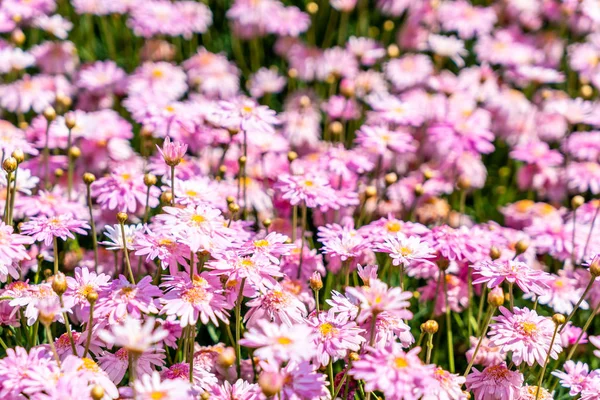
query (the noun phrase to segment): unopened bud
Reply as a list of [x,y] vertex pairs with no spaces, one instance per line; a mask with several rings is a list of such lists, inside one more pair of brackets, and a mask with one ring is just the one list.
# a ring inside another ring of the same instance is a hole
[[200,399],[203,400],[208,400],[210,399],[210,395],[209,392],[206,391],[204,392],[200,395]]
[[585,203],[585,200],[581,195],[577,195],[573,197],[571,201],[571,205],[573,209],[577,209],[578,208]]
[[443,257],[442,257],[436,262],[438,267],[441,271],[444,271],[448,269],[450,264],[449,260]]
[[291,69],[288,69],[288,77],[294,79],[298,76],[298,72],[297,69],[293,68],[289,68]]
[[354,362],[359,360],[360,358],[359,354],[355,352],[351,352],[350,351],[349,356],[350,361]]
[[52,282],[52,286],[51,284],[53,290],[58,296],[62,296],[67,289],[67,282],[64,273],[60,272],[58,272],[58,273],[54,275]]
[[272,220],[268,218],[267,218],[262,221],[263,226],[268,229],[272,224]]
[[86,297],[87,300],[90,304],[94,304],[98,299],[99,295],[96,290],[93,290],[89,292]]
[[600,276],[600,256],[595,256],[590,263],[589,268],[590,274],[595,278],[599,276]]
[[56,117],[56,112],[53,107],[47,107],[47,108],[43,110],[43,115],[47,121],[53,121]]
[[54,170],[54,173],[55,177],[60,178],[64,175],[64,170],[60,168],[58,168]]
[[229,211],[233,214],[239,212],[240,208],[240,206],[238,204],[234,203],[230,203],[228,206]]
[[298,154],[297,153],[293,151],[289,151],[287,155],[288,160],[290,163],[297,159],[298,158]]
[[227,196],[226,200],[228,204],[234,203],[235,201],[235,197],[233,196]]
[[501,256],[501,250],[495,246],[492,246],[490,249],[490,254],[489,252],[490,257],[492,260],[496,260],[500,258]]
[[468,190],[471,186],[471,184],[470,179],[469,179],[465,177],[461,177],[458,179],[457,186],[460,190]]
[[264,371],[260,376],[258,380],[258,384],[262,391],[265,396],[270,397],[277,395],[281,390],[284,383],[284,377],[276,372],[268,372]]
[[317,13],[319,9],[318,4],[314,2],[311,2],[307,4],[306,9],[309,14],[313,15]]
[[71,107],[72,103],[72,99],[68,96],[64,94],[60,93],[57,93],[56,98],[56,103],[64,109],[68,109]]
[[247,161],[247,157],[245,156],[240,156],[238,160],[238,162],[240,166],[244,166],[245,165]]
[[225,368],[227,368],[233,365],[236,361],[236,357],[235,350],[231,347],[227,347],[220,353],[217,360],[218,364]]
[[22,30],[18,29],[13,30],[13,31],[11,35],[11,40],[15,45],[20,46],[25,42],[26,38],[26,37]]
[[377,190],[375,186],[367,186],[365,190],[365,197],[368,198],[372,198],[376,196],[377,194]]
[[503,305],[505,300],[504,294],[501,288],[499,287],[495,287],[497,288],[492,289],[488,295],[487,298],[488,304],[489,304],[495,307],[499,307]]
[[590,98],[593,94],[593,90],[591,86],[587,84],[583,85],[582,84],[580,91],[582,97],[588,99],[586,98]]
[[171,191],[165,191],[161,194],[160,199],[163,204],[170,204],[173,198],[172,193]]
[[105,392],[102,386],[98,385],[96,385],[92,387],[90,394],[93,400],[100,400],[104,398],[105,394]]
[[69,113],[65,115],[65,124],[68,129],[73,129],[76,125],[76,121],[75,114],[71,113]]
[[518,255],[522,254],[527,251],[527,250],[529,246],[527,242],[523,240],[519,240],[516,244],[515,246],[515,250],[517,254]]
[[68,154],[70,159],[74,160],[78,159],[81,155],[81,150],[76,146],[72,146],[69,150],[69,154]]
[[416,196],[422,196],[424,193],[424,189],[422,184],[416,184],[414,188],[414,192]]
[[4,160],[2,164],[2,168],[7,172],[10,173],[14,172],[17,168],[18,164],[17,160],[13,157],[9,157]]
[[155,185],[156,185],[157,181],[157,177],[154,175],[150,173],[146,173],[148,174],[145,174],[143,180],[145,185],[148,187]]
[[333,121],[330,125],[330,129],[333,135],[339,135],[341,134],[343,130],[343,126],[341,122],[337,121]]
[[118,222],[121,224],[125,223],[128,219],[128,217],[127,213],[123,212],[118,212],[116,216]]
[[395,26],[394,22],[391,20],[386,20],[383,25],[383,29],[388,32],[393,30]]
[[95,175],[91,173],[87,172],[83,174],[83,180],[86,185],[91,185],[96,179]]
[[422,324],[422,331],[429,334],[434,334],[438,332],[439,327],[438,323],[434,320],[429,320]]
[[392,172],[391,172],[385,175],[385,182],[387,186],[389,186],[397,182],[398,177],[396,173]]
[[557,313],[552,316],[552,318],[553,322],[558,326],[563,325],[566,321],[566,320],[565,316],[559,313]]
[[311,101],[310,97],[306,95],[302,95],[304,96],[301,96],[299,101],[301,107],[306,108],[310,106],[312,102]]
[[391,44],[387,47],[387,51],[388,57],[393,58],[398,57],[400,53],[400,51],[397,45],[395,44]]
[[15,149],[11,154],[11,155],[17,162],[17,164],[19,164],[23,162],[25,158],[25,156],[24,152],[20,149]]
[[319,272],[315,271],[311,276],[309,279],[309,284],[310,288],[314,291],[318,291],[322,289],[323,288],[323,284],[321,276]]

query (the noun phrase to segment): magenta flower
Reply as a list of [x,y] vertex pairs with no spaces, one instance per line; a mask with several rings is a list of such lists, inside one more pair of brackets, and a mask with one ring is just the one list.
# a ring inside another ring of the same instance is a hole
[[195,275],[192,281],[187,274],[172,277],[161,285],[166,288],[166,294],[160,298],[163,306],[161,313],[169,315],[177,315],[180,319],[181,328],[190,325],[195,325],[199,318],[204,325],[211,321],[217,326],[220,320],[229,324],[227,310],[228,306],[225,297],[218,293],[217,288],[213,287],[203,276]]
[[473,284],[487,283],[487,288],[493,288],[502,284],[505,280],[512,284],[516,284],[523,292],[528,293],[532,292],[538,295],[544,295],[549,288],[551,277],[548,273],[539,270],[535,270],[523,262],[512,260],[498,260],[494,261],[485,261],[473,265],[473,267],[479,277],[473,281]]
[[315,339],[316,351],[315,362],[322,366],[327,366],[331,360],[334,362],[345,357],[351,351],[358,352],[361,346],[366,340],[364,336],[364,330],[358,327],[355,322],[350,321],[343,315],[336,316],[332,311],[319,313],[308,320],[308,324],[314,328],[317,334]]
[[[91,185],[92,195],[100,205],[102,209],[109,210],[114,210],[134,213],[145,208],[146,201],[146,194],[148,189],[143,181],[142,173],[132,172],[131,168],[122,167],[118,167],[108,176],[100,178]],[[153,185],[150,189],[149,207],[156,207],[158,204],[158,197],[161,191]]]
[[555,340],[551,349],[550,345],[555,328],[555,325],[551,318],[540,316],[534,311],[515,307],[513,313],[504,307],[500,307],[501,315],[493,318],[495,322],[490,325],[490,345],[499,348],[504,353],[512,352],[512,360],[517,366],[524,362],[531,366],[537,363],[543,366],[547,355],[550,351],[551,358],[557,359],[562,348],[559,340]]
[[75,219],[71,214],[62,214],[57,216],[49,218],[44,216],[31,218],[29,221],[24,222],[21,228],[21,232],[26,235],[30,235],[36,241],[41,241],[47,246],[51,246],[55,237],[67,241],[67,238],[75,239],[74,233],[82,235],[87,235],[85,229],[91,229],[87,222]]
[[388,312],[401,318],[408,319],[412,318],[412,313],[407,309],[410,304],[408,300],[412,297],[412,293],[408,292],[404,292],[398,287],[388,288],[387,284],[379,280],[375,279],[370,281],[370,286],[354,287],[347,287],[345,292],[349,295],[357,299],[359,303],[360,312],[357,318],[357,322],[363,322],[369,318],[373,317],[382,312]]
[[[116,383],[120,383],[128,369],[129,361],[129,353],[126,348],[122,348],[117,351],[114,354],[106,351],[101,354],[98,358],[98,363],[102,369],[106,372],[112,381]],[[137,360],[137,370],[139,374],[151,374],[156,367],[163,367],[165,363],[165,359],[164,350],[160,349],[156,349],[152,351],[142,353]]]
[[377,390],[383,392],[387,398],[402,399],[416,399],[421,397],[425,392],[433,377],[435,370],[434,365],[423,365],[417,354],[422,350],[418,346],[408,352],[403,351],[399,343],[392,343],[384,349],[369,349],[359,360],[354,362],[350,371],[350,375],[365,382],[365,391],[373,391]]
[[553,375],[560,379],[560,384],[561,386],[569,389],[569,396],[576,396],[582,392],[588,385],[590,378],[589,368],[587,364],[580,362],[575,363],[574,361],[570,360],[565,362],[563,366],[564,371],[553,371],[552,374]]
[[323,207],[327,208],[331,208],[335,201],[335,193],[328,180],[324,176],[313,173],[308,173],[296,176],[292,175],[286,175],[280,176],[278,181],[273,187],[282,193],[284,199],[289,201],[291,205],[305,204],[309,208]]
[[520,400],[519,393],[524,380],[523,375],[519,372],[508,369],[505,363],[500,364],[487,367],[480,372],[475,367],[466,379],[466,387],[475,394],[475,400]]
[[162,156],[164,160],[167,165],[172,167],[178,165],[181,161],[185,155],[188,147],[187,144],[177,141],[171,142],[171,138],[166,137],[162,148],[156,146]]
[[318,372],[313,365],[306,361],[302,362],[291,361],[284,367],[280,369],[278,365],[270,363],[262,362],[259,364],[264,373],[270,373],[279,375],[283,384],[281,391],[281,397],[288,399],[330,399],[331,395],[327,386],[329,384],[326,375]]
[[306,305],[296,296],[277,284],[271,288],[262,289],[256,297],[247,302],[247,306],[250,307],[244,318],[248,327],[253,326],[264,319],[289,326],[294,326],[297,324],[304,323],[307,312]]

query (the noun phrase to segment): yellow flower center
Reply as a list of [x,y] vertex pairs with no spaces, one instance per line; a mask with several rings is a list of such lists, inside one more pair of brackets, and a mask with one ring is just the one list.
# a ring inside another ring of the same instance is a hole
[[397,221],[390,221],[386,223],[386,228],[388,232],[392,232],[395,233],[400,231],[401,229],[401,224]]
[[405,368],[409,365],[405,357],[396,357],[394,360],[394,364],[396,368]]
[[524,333],[528,335],[530,335],[536,332],[537,330],[538,329],[536,324],[532,322],[522,322],[521,325],[521,327]]
[[399,248],[399,251],[401,255],[406,256],[411,255],[413,252],[414,251],[410,248],[405,246]]
[[186,195],[190,197],[195,197],[199,194],[197,192],[192,190],[189,190],[185,192]]
[[155,68],[152,72],[152,76],[155,78],[159,78],[163,77],[164,74],[163,71],[157,68]]
[[193,215],[191,218],[192,222],[198,224],[202,223],[206,221],[205,217],[201,215]]
[[312,187],[314,186],[314,182],[311,180],[305,180],[304,182],[304,186],[307,187]]
[[165,238],[159,240],[158,243],[161,246],[171,246],[173,243],[173,241],[169,239]]
[[324,324],[320,325],[318,329],[321,334],[321,335],[326,336],[338,333],[338,329],[333,326],[332,324],[328,323],[322,323]]
[[165,111],[167,111],[171,113],[175,111],[175,108],[171,105],[169,105],[165,107]]
[[263,239],[255,241],[254,242],[254,246],[257,247],[265,247],[269,245],[269,242],[267,240]]
[[242,267],[247,268],[253,268],[255,264],[254,263],[252,260],[248,259],[245,259],[240,262],[240,263]]
[[166,393],[157,391],[153,391],[150,395],[150,398],[153,400],[161,400],[167,397]]
[[278,338],[277,339],[277,343],[281,344],[286,346],[292,344],[293,342],[290,338],[286,337],[280,337]]
[[207,292],[201,287],[194,287],[190,289],[189,289],[182,294],[182,299],[190,303],[198,303],[203,301],[206,300],[207,296]]
[[100,369],[96,363],[91,359],[86,357],[82,359],[83,363],[80,369],[85,369],[89,371],[96,372],[100,371]]
[[94,290],[93,286],[89,284],[86,284],[79,288],[78,292],[81,296],[86,297]]
[[514,204],[514,205],[517,211],[521,213],[527,212],[534,204],[534,202],[530,200],[521,200],[515,203]]

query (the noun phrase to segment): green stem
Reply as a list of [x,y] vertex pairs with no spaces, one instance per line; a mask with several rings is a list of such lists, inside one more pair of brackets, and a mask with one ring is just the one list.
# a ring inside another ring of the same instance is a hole
[[427,349],[426,358],[426,364],[430,364],[432,350],[434,346],[433,345],[433,335],[432,333],[428,333]]
[[454,359],[454,354],[453,335],[451,323],[451,311],[448,299],[448,294],[446,277],[446,273],[447,272],[443,271],[443,280],[445,300],[446,316],[446,326],[448,347],[449,369],[452,374],[455,370]]
[[131,283],[135,285],[135,279],[132,270],[129,257],[129,252],[127,246],[127,241],[126,239],[124,223],[122,222],[121,221],[120,226],[122,235],[124,256],[126,266]]
[[59,268],[59,261],[58,244],[58,240],[56,236],[54,237],[53,238],[53,242],[54,262],[54,274],[55,276],[58,272]]
[[332,398],[334,398],[333,395],[335,391],[333,368],[333,360],[331,357],[328,366],[328,371],[330,383],[330,391],[332,395]]
[[240,287],[235,309],[236,329],[236,340],[235,344],[236,348],[236,364],[237,368],[238,376],[240,376],[241,370],[241,348],[240,344],[241,332],[241,309],[243,298],[243,292],[246,280],[246,278],[243,278]]
[[10,203],[11,205],[10,196],[11,192],[10,189],[12,176],[12,172],[7,172],[7,182],[6,195],[4,212],[3,219],[6,224],[8,224],[8,222],[10,211]]
[[92,203],[91,192],[90,184],[87,184],[87,203],[90,215],[90,225],[91,229],[92,243],[94,254],[94,259],[95,271],[97,272],[99,261],[98,249],[97,240],[96,229],[94,220]]
[[175,165],[171,166],[171,198],[171,206],[174,206],[175,202],[175,166],[173,166]]
[[595,277],[591,276],[590,282],[588,284],[582,295],[567,318],[561,329],[559,333],[562,333],[571,319],[572,319],[579,307],[583,301],[587,296],[593,285],[595,281]]
[[93,315],[94,303],[90,301],[90,309],[89,313],[90,313],[88,321],[88,325],[87,327],[88,331],[86,341],[83,357],[84,358],[87,356],[91,342],[92,337],[92,333]]
[[478,352],[483,340],[486,336],[488,327],[492,317],[496,309],[496,306],[491,306],[486,315],[484,325],[480,337],[468,366],[464,374],[464,378],[468,375],[475,361]]
[[49,325],[44,325],[48,342],[50,346],[55,359],[59,368],[61,367],[61,363],[55,346],[54,341],[51,330]]
[[538,400],[541,389],[542,382],[544,377],[547,366],[552,352],[552,348],[554,344],[558,330],[558,329],[560,325],[556,324],[552,338],[550,344],[546,358],[538,379],[535,400]]

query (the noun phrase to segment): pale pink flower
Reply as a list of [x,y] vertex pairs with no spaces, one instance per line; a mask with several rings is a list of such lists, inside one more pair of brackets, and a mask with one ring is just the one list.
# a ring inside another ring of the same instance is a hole
[[366,340],[363,334],[364,330],[358,327],[355,322],[350,321],[344,316],[340,314],[336,316],[331,312],[322,312],[314,316],[308,320],[308,324],[314,328],[316,332],[315,338],[316,350],[315,361],[322,366],[327,366],[330,360],[334,362],[345,357],[351,351],[358,352],[361,346]]
[[181,379],[172,380],[168,379],[161,380],[160,375],[156,370],[151,375],[147,374],[134,382],[134,386],[136,395],[135,400],[153,400],[157,399],[166,400],[187,400],[192,396],[191,389],[189,382]]
[[163,158],[165,162],[168,166],[175,166],[179,164],[185,155],[188,147],[187,144],[177,141],[171,142],[171,139],[167,136],[164,142],[162,147],[156,146]]
[[169,333],[159,326],[155,329],[154,325],[155,319],[151,317],[147,318],[143,326],[139,319],[127,316],[122,325],[113,325],[110,331],[106,330],[101,330],[98,334],[99,338],[109,344],[124,348],[131,352],[138,354],[145,352],[153,345],[164,339]]
[[413,263],[424,262],[431,262],[436,256],[434,251],[427,242],[423,241],[417,236],[407,236],[400,232],[395,236],[387,236],[384,242],[376,248],[376,251],[380,251],[389,254],[393,265],[407,267]]
[[487,288],[493,288],[502,284],[505,280],[512,284],[516,284],[523,292],[527,293],[532,292],[538,295],[544,295],[549,287],[551,276],[547,273],[543,271],[534,269],[522,261],[510,260],[498,260],[494,261],[484,261],[473,265],[475,273],[478,278],[473,281],[473,284],[487,283]]
[[398,287],[388,288],[387,284],[379,280],[375,279],[370,281],[370,286],[354,287],[346,287],[346,293],[358,300],[360,312],[357,319],[358,322],[363,322],[367,319],[385,311],[404,319],[408,319],[412,318],[412,313],[407,309],[410,304],[408,300],[412,297],[412,293],[408,292],[404,292]]
[[75,239],[74,233],[82,235],[87,235],[85,229],[90,229],[90,226],[84,221],[78,220],[69,214],[63,214],[49,218],[45,216],[32,218],[28,221],[24,222],[21,228],[21,232],[26,235],[30,235],[36,241],[42,241],[47,246],[51,246],[55,237],[66,241],[68,238]]
[[475,367],[466,379],[466,387],[475,394],[475,400],[518,400],[520,389],[524,381],[523,375],[517,371],[511,371],[507,367],[505,363],[500,364],[487,367],[480,372]]

